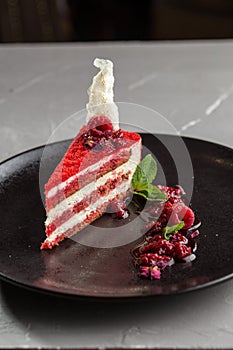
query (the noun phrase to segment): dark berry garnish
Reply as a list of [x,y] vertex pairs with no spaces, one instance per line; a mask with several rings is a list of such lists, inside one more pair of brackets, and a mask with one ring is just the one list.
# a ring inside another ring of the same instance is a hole
[[116,214],[116,218],[120,220],[125,219],[129,217],[129,213],[128,209],[120,209]]
[[195,216],[191,208],[187,207],[186,206],[186,211],[184,216],[183,219],[183,220],[185,224],[184,229],[188,229],[189,228],[193,225],[195,220]]
[[191,239],[192,238],[196,238],[195,237],[199,236],[200,233],[199,230],[196,230],[190,234]]
[[109,207],[109,211],[113,213],[116,213],[121,210],[126,208],[126,204],[124,200],[117,200],[113,201],[112,203],[110,203]]
[[179,260],[183,260],[183,259],[191,254],[191,247],[188,246],[181,243],[181,242],[177,242],[174,244],[174,248],[173,257],[179,259]]
[[140,266],[139,271],[141,277],[143,277],[151,279],[151,280],[156,279],[160,279],[161,272],[158,266],[156,265],[151,267],[145,266]]
[[89,132],[90,136],[91,136],[97,140],[101,139],[104,135],[103,131],[100,130],[96,128],[93,128],[89,130]]
[[96,116],[91,118],[87,125],[87,128],[90,130],[97,130],[102,132],[109,131],[113,131],[113,126],[109,118],[103,115],[99,115],[101,116]]
[[88,123],[87,126],[87,131],[81,136],[84,140],[84,146],[89,149],[93,149],[96,152],[100,152],[104,151],[110,152],[120,148],[120,147],[125,146],[126,142],[123,137],[124,135],[121,129],[114,131],[113,126],[111,122],[108,117],[101,115],[93,117]]
[[114,218],[120,220],[128,218],[130,214],[128,209],[126,209],[126,202],[123,200],[119,200],[111,203],[108,208],[108,211],[111,212]]

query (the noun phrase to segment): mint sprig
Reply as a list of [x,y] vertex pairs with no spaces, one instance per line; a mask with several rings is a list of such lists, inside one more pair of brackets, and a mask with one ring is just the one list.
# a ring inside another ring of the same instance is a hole
[[149,184],[148,187],[148,197],[147,199],[151,201],[159,201],[164,202],[168,200],[168,196],[163,192],[156,186],[152,184]]
[[152,183],[155,178],[157,174],[157,164],[155,160],[154,159],[151,154],[149,154],[143,158],[139,166],[140,166],[142,170],[147,178],[147,180],[149,184]]
[[156,162],[153,157],[149,153],[140,163],[137,167],[133,175],[132,180],[132,182],[133,194],[141,196],[150,201],[165,201],[168,199],[167,195],[163,192],[156,186],[152,184],[157,174],[157,166]]
[[163,228],[162,232],[165,239],[168,240],[174,235],[174,233],[180,230],[184,227],[184,221],[181,221],[179,224],[171,226],[167,226]]
[[143,192],[143,191],[147,192],[148,190],[148,180],[146,175],[142,168],[138,165],[133,175],[132,180],[132,186],[134,191],[137,192]]

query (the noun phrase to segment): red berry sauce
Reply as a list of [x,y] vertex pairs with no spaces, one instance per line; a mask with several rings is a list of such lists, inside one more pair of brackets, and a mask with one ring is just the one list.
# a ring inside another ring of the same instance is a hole
[[[200,233],[196,228],[201,224],[195,222],[195,216],[191,208],[186,205],[183,200],[184,192],[180,186],[175,187],[159,186],[160,190],[166,193],[168,197],[167,202],[152,202],[145,210],[147,217],[147,222],[145,226],[145,234],[143,242],[141,243],[133,249],[132,254],[140,277],[151,279],[160,279],[162,270],[171,265],[177,262],[184,262],[191,261],[195,259],[194,251],[196,250],[196,245],[194,238]],[[167,226],[171,226],[179,224],[182,221],[184,221],[184,225],[182,229],[175,232],[168,240],[164,236],[163,229]]]
[[[140,135],[136,133],[124,131],[123,129],[114,130],[111,122],[109,118],[102,115],[92,117],[84,129],[80,131],[80,135],[78,141],[81,145],[83,151],[87,152],[88,156],[88,163],[93,164],[104,157],[122,149],[126,151],[136,142],[140,141]],[[87,163],[86,159],[85,164]]]

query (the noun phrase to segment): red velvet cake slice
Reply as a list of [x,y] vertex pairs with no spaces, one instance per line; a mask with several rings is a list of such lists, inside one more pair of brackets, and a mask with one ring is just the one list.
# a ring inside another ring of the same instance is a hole
[[141,158],[141,138],[137,133],[129,132],[119,129],[118,114],[117,108],[113,101],[113,85],[114,81],[112,61],[96,59],[94,64],[102,70],[94,77],[92,85],[89,90],[89,102],[87,106],[87,125],[83,126],[79,133],[71,144],[63,158],[54,171],[45,187],[47,218],[45,224],[47,237],[41,248],[51,248],[64,239],[72,236],[105,213],[109,205],[117,200],[122,199],[130,188],[133,174]]

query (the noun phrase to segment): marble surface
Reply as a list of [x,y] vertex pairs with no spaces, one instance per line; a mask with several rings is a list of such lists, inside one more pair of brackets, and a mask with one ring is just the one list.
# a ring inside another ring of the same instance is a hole
[[[157,110],[172,124],[179,134],[207,140],[233,147],[233,59],[233,41],[203,41],[203,42],[95,44],[84,45],[43,45],[11,46],[5,45],[0,47],[0,117],[1,161],[21,152],[46,143],[52,132],[66,119],[84,107],[87,100],[86,92],[96,68],[91,66],[94,57],[108,57],[115,62],[116,87],[115,92],[117,101],[135,103]],[[233,348],[233,281],[230,280],[219,285],[187,294],[156,298],[152,301],[134,303],[112,304],[85,303],[70,301],[37,294],[0,282],[0,348],[48,348],[55,347],[80,348]]]

